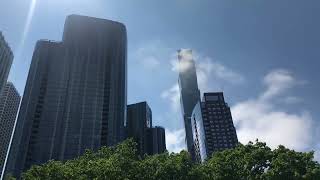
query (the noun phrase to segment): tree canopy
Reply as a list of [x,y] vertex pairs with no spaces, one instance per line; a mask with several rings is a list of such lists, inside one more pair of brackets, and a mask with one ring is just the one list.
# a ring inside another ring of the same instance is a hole
[[137,155],[136,144],[133,140],[129,139],[120,144],[115,147],[102,147],[98,152],[86,151],[81,157],[63,162],[52,160],[42,165],[34,165],[27,171],[23,173],[22,178],[27,180],[42,179],[50,180],[65,179],[76,179],[82,180],[93,179],[98,180],[102,179],[119,180],[188,180],[222,180],[273,179],[294,179],[320,179],[320,166],[318,162],[314,161],[313,152],[297,152],[281,146],[273,150],[264,143],[257,141],[254,143],[250,142],[246,145],[239,144],[236,148],[214,153],[206,162],[200,164],[193,162],[188,152],[182,151],[179,153],[165,153],[157,155],[141,157]]

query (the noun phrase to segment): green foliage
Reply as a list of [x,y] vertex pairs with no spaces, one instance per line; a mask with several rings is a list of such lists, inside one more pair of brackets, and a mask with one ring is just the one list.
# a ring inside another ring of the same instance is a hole
[[186,151],[183,151],[178,154],[171,153],[173,154],[166,153],[158,155],[150,156],[148,156],[139,163],[139,171],[136,173],[139,174],[139,175],[137,179],[154,180],[169,180],[167,179],[177,180],[190,179],[190,173],[195,165],[193,163],[190,156],[189,155]]
[[264,143],[258,141],[244,145],[240,144],[237,148],[215,153],[212,157],[202,164],[194,163],[188,153],[184,151],[169,154],[168,152],[161,154],[152,156],[138,157],[136,150],[136,143],[130,139],[115,147],[103,147],[98,152],[86,151],[81,157],[71,160],[65,162],[51,161],[40,166],[34,166],[23,174],[23,179],[29,180],[40,179],[52,180],[61,179],[78,179],[82,180],[89,179],[93,179],[97,180],[104,179],[116,180],[114,179],[129,180],[186,180],[226,180],[269,179],[273,180],[288,179],[308,179],[306,180],[320,179],[320,166],[318,162],[313,161],[313,152],[296,152],[281,146],[274,150],[272,150]]
[[303,152],[297,152],[288,149],[283,146],[280,146],[276,149],[272,151],[265,143],[259,142],[258,140],[254,143],[250,142],[246,145],[239,145],[237,148],[216,153],[201,166],[201,172],[203,172],[201,179],[241,180],[248,179],[252,180],[259,179],[291,180],[300,179],[320,179],[320,172],[319,174],[320,167],[319,163],[313,161],[313,152],[301,153]]
[[16,178],[10,173],[6,175],[5,174],[4,179],[7,180],[16,180]]

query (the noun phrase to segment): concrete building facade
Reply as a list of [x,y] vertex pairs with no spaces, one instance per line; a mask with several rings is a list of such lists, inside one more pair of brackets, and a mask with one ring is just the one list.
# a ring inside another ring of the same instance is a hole
[[234,126],[231,113],[230,108],[225,101],[222,91],[217,93],[204,93],[202,102],[199,101],[196,105],[193,111],[191,119],[195,152],[195,157],[198,162],[202,162],[212,155],[215,152],[236,147],[238,141],[235,127]]

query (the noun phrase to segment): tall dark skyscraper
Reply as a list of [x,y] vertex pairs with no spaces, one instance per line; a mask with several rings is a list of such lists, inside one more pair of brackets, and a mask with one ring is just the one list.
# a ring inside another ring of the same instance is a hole
[[6,84],[7,80],[10,70],[13,60],[13,54],[10,48],[5,40],[4,35],[3,37],[1,30],[0,33],[0,95],[2,90]]
[[8,162],[7,172],[13,172],[17,176],[32,165],[44,163],[51,159],[60,160],[72,159],[80,155],[87,149],[96,150],[102,146],[112,146],[123,140],[126,115],[127,84],[126,80],[127,72],[127,38],[125,26],[120,23],[108,20],[75,15],[70,15],[66,20],[62,42],[55,42],[44,40],[37,42],[33,56],[18,118]]
[[205,160],[207,157],[211,156],[214,152],[236,147],[235,146],[238,144],[238,141],[235,127],[234,126],[230,109],[227,103],[225,103],[223,93],[205,93],[202,102],[199,101],[195,107],[192,114],[192,123],[193,137],[195,146],[195,150],[196,160],[200,162]]
[[165,134],[165,130],[163,127],[155,126],[157,127],[149,128],[147,129],[146,136],[146,141],[147,147],[146,151],[148,155],[160,154],[166,151],[166,143]]
[[3,167],[4,167],[5,160],[11,138],[11,134],[12,134],[15,122],[17,113],[19,106],[21,97],[20,96],[18,92],[14,86],[11,82],[8,82],[4,88],[0,97],[0,175],[1,177]]
[[198,88],[197,78],[196,71],[195,63],[192,56],[192,51],[187,49],[183,49],[178,51],[179,69],[179,79],[180,95],[181,108],[184,121],[186,136],[186,142],[188,150],[194,158],[193,141],[193,139],[191,123],[191,117],[193,109],[197,103],[200,99],[200,92]]
[[126,129],[128,138],[132,138],[136,141],[138,145],[137,149],[140,156],[144,156],[146,154],[150,155],[162,153],[166,150],[165,133],[165,129],[161,127],[155,126],[157,127],[152,127],[152,113],[151,109],[146,102],[139,102],[141,103],[132,104],[127,106],[127,116]]
[[126,124],[127,132],[127,136],[132,138],[137,142],[138,146],[137,148],[140,155],[143,156],[146,152],[147,147],[146,140],[146,132],[147,128],[151,128],[152,126],[152,112],[150,108],[147,103],[148,102],[139,102],[141,103],[132,104],[127,106],[127,120]]

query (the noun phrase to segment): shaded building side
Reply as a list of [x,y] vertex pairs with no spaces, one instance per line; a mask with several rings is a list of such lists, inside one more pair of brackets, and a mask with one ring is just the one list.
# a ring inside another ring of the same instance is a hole
[[102,146],[112,146],[124,139],[124,124],[126,117],[126,79],[127,73],[126,69],[127,43],[126,29],[124,25],[113,21],[83,16],[71,15],[66,20],[62,42],[57,42],[42,40],[37,43],[34,52],[22,101],[8,161],[7,172],[13,172],[16,176],[33,165],[44,163],[51,159],[60,160],[72,159],[80,155],[87,149],[97,150]]
[[147,129],[152,127],[152,112],[150,108],[147,103],[148,102],[139,102],[141,103],[132,104],[127,106],[127,122],[126,120],[127,136],[129,138],[133,138],[137,143],[137,147],[138,153],[142,156],[147,153],[146,135],[146,131]]
[[157,127],[149,128],[146,131],[146,137],[147,151],[146,149],[147,154],[152,155],[156,154],[160,154],[166,151],[166,143],[165,134],[165,130],[163,127],[155,126]]
[[0,97],[0,174],[1,176],[7,154],[8,149],[16,118],[16,117],[20,102],[20,96],[14,85],[10,82],[7,82],[7,83],[3,89],[2,93]]

